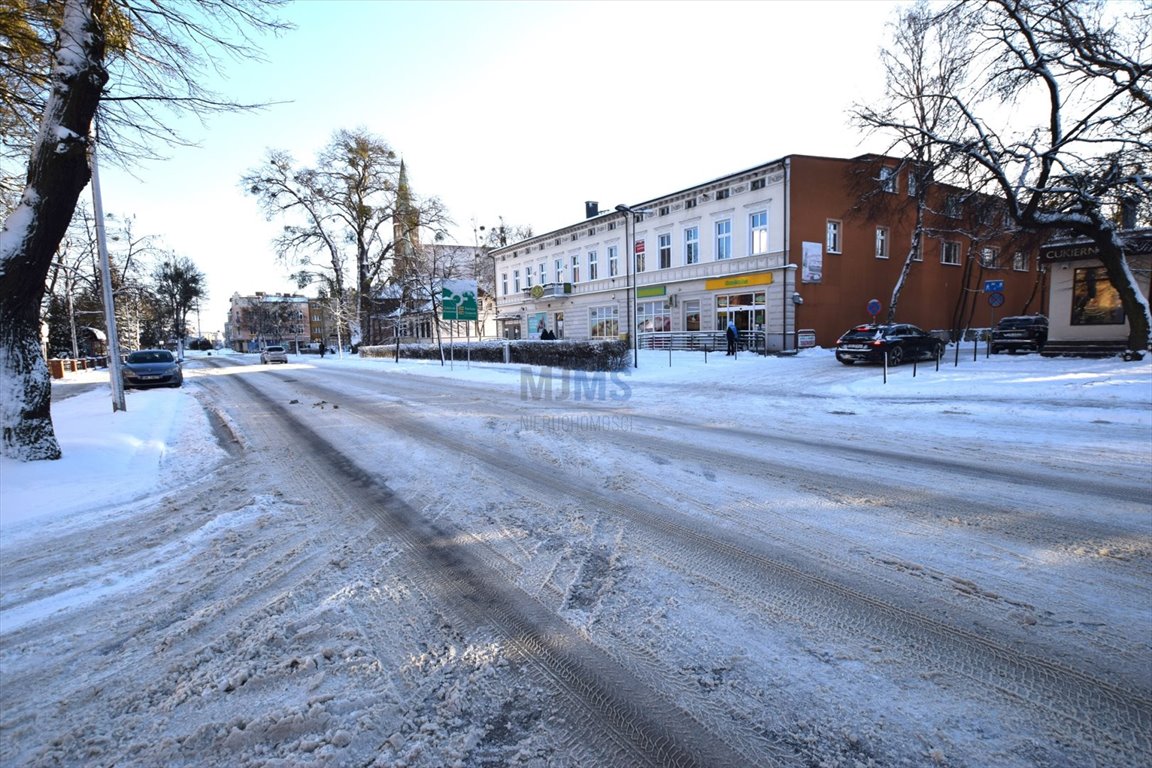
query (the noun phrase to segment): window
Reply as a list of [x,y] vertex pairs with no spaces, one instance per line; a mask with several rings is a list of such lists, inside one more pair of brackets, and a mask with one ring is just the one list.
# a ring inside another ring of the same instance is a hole
[[842,222],[838,220],[833,220],[829,219],[826,224],[826,250],[830,253],[841,253],[841,242]]
[[897,173],[895,169],[889,167],[885,167],[880,169],[880,179],[881,189],[886,192],[893,193],[897,192]]
[[659,209],[659,216],[667,216],[670,212],[670,206],[661,206]]
[[761,211],[750,214],[750,254],[763,254],[768,252],[768,222],[767,211]]
[[909,171],[907,178],[907,194],[911,197],[915,197],[918,189],[917,178],[913,171]]
[[555,272],[555,282],[560,283],[565,282],[564,276],[565,274],[563,258],[556,258],[554,262]]
[[983,247],[980,256],[982,266],[987,269],[994,269],[999,268],[999,249],[991,247]]
[[613,306],[593,307],[589,309],[589,319],[590,337],[599,339],[619,338],[619,307]]
[[699,300],[690,300],[683,302],[685,323],[685,331],[701,331],[701,312]]
[[645,253],[645,240],[639,240],[635,242],[634,265],[634,273],[639,273],[644,271],[645,267],[645,263],[644,259]]
[[1014,253],[1012,261],[1012,269],[1015,271],[1027,272],[1029,268],[1029,263],[1028,254],[1018,251]]
[[613,220],[608,222],[607,227],[608,230],[611,231],[615,230],[617,222]]
[[636,306],[637,315],[636,322],[636,329],[638,333],[671,331],[671,321],[668,302],[664,300],[657,301],[638,302]]
[[953,218],[958,218],[961,216],[962,208],[962,201],[959,195],[949,195],[946,200],[945,203],[944,215]]
[[941,254],[941,263],[948,265],[960,265],[960,246],[958,242],[952,241],[942,241]]
[[542,285],[548,283],[547,276],[546,262],[539,262],[539,272],[540,282]]
[[502,272],[501,277],[502,295],[508,295],[508,272]]
[[762,178],[752,180],[751,185],[751,190],[755,190],[764,189],[766,185],[766,179]]
[[580,262],[578,254],[571,254],[571,282],[575,283],[580,281]]
[[918,262],[923,262],[923,236],[922,232],[918,237],[915,232],[912,237],[913,255],[913,261]]
[[671,234],[667,233],[658,235],[658,256],[660,269],[667,269],[671,267],[671,257],[672,251],[671,238]]
[[525,270],[525,287],[528,289],[532,288],[533,284],[533,269],[532,265],[528,265]]
[[715,260],[723,260],[731,258],[732,253],[731,232],[731,220],[726,219],[715,223],[716,240],[716,245]]
[[608,261],[609,277],[615,277],[619,274],[618,269],[618,247],[614,245],[608,247],[607,252]]
[[685,201],[684,205],[685,209],[695,208],[697,204],[697,200],[694,198]]
[[885,259],[889,257],[889,231],[887,227],[876,227],[875,246],[876,250],[875,257]]
[[728,199],[730,195],[730,190],[727,188],[716,191],[716,199],[719,200]]
[[698,264],[700,259],[699,244],[699,228],[694,226],[685,229],[684,233],[685,243],[685,264]]
[[521,282],[520,270],[513,270],[513,284],[515,293],[522,291]]
[[598,255],[597,251],[593,250],[588,252],[588,280],[596,280],[598,277]]

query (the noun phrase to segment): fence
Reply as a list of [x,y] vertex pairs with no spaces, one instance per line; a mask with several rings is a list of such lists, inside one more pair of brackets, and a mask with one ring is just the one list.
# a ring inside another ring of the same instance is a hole
[[[695,332],[646,332],[638,334],[638,345],[641,349],[689,351],[713,351],[726,349],[727,344],[725,331],[697,331]],[[741,331],[740,336],[739,349],[743,351],[764,352],[766,348],[766,340],[764,331]]]

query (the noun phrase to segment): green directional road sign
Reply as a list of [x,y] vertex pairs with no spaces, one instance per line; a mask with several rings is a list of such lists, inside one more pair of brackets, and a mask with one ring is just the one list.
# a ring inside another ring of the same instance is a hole
[[443,320],[469,320],[474,321],[478,319],[477,284],[476,280],[443,280],[442,285],[442,298],[441,305]]

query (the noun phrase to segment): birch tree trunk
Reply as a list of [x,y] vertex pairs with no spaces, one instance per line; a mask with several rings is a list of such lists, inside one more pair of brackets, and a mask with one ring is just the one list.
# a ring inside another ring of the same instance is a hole
[[0,427],[2,431],[2,455],[24,461],[60,459],[61,453],[50,414],[51,380],[40,342],[40,306],[50,265],[71,220],[79,198],[92,177],[88,156],[90,131],[108,74],[104,66],[105,36],[94,12],[93,0],[65,0],[62,29],[55,48],[52,87],[29,162],[25,190],[20,203],[4,222],[0,252]]

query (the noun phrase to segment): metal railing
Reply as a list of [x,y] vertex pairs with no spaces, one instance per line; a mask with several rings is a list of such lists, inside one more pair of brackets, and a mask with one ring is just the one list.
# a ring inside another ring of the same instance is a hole
[[[642,332],[638,334],[638,344],[640,348],[649,350],[710,351],[726,350],[727,346],[725,331],[697,331],[695,332]],[[765,333],[761,331],[742,331],[740,334],[739,351],[763,352],[765,348]]]

